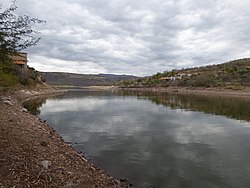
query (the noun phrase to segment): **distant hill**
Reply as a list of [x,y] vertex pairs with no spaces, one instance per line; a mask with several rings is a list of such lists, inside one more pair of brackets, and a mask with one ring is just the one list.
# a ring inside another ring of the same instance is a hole
[[96,74],[98,75],[90,74],[76,74],[72,73],[52,72],[41,72],[41,74],[48,84],[55,85],[61,85],[80,86],[104,86],[113,85],[114,81],[115,82],[133,79],[139,78],[134,76],[128,75],[123,75],[103,74]]
[[201,67],[190,68],[178,70],[165,71],[165,72],[156,74],[148,77],[140,78],[133,80],[127,80],[117,83],[118,86],[123,87],[166,87],[170,86],[189,87],[223,87],[234,88],[236,89],[241,87],[250,86],[250,58],[244,58],[246,59],[241,59],[228,62],[220,64]]

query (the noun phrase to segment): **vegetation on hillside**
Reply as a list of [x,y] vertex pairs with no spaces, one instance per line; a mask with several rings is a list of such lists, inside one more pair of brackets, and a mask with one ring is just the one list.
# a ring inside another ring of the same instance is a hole
[[221,64],[217,65],[213,65],[202,67],[190,68],[178,70],[166,71],[163,73],[158,73],[154,75],[147,77],[119,82],[116,84],[121,87],[166,87],[170,86],[189,87],[231,87],[234,89],[238,89],[246,86],[250,86],[250,61],[249,57],[244,59],[236,60]]
[[56,85],[60,85],[79,86],[109,86],[114,84],[114,82],[120,81],[134,79],[138,77],[127,75],[123,75],[103,74],[99,74],[95,75],[91,74],[77,74],[71,73],[51,72],[42,72],[41,74],[48,84]]

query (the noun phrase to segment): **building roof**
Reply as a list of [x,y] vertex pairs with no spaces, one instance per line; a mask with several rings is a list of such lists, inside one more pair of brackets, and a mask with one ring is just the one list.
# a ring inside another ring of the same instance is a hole
[[14,61],[15,64],[21,65],[25,65],[27,61],[19,60],[18,61]]

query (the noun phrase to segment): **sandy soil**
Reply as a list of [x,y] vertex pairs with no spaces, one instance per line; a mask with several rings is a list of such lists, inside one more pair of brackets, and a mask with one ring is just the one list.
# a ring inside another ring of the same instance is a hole
[[95,167],[85,159],[82,155],[78,153],[69,145],[67,145],[59,135],[43,121],[32,115],[25,109],[22,107],[20,102],[32,96],[59,92],[48,88],[47,89],[25,90],[20,90],[9,93],[0,93],[0,188],[18,187],[63,187],[68,188],[72,187],[93,188],[107,188],[130,187],[127,183],[122,182],[115,179],[102,170]]

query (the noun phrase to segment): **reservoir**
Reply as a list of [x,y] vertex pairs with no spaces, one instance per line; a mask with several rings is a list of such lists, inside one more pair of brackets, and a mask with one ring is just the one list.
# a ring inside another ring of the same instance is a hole
[[71,143],[76,150],[83,152],[87,159],[113,176],[119,179],[125,177],[136,187],[150,188],[245,188],[250,186],[250,99],[244,98],[221,97],[182,95],[163,93],[127,91],[103,91],[75,90],[55,97],[38,99],[27,102],[25,106],[42,118],[60,134],[66,142]]

